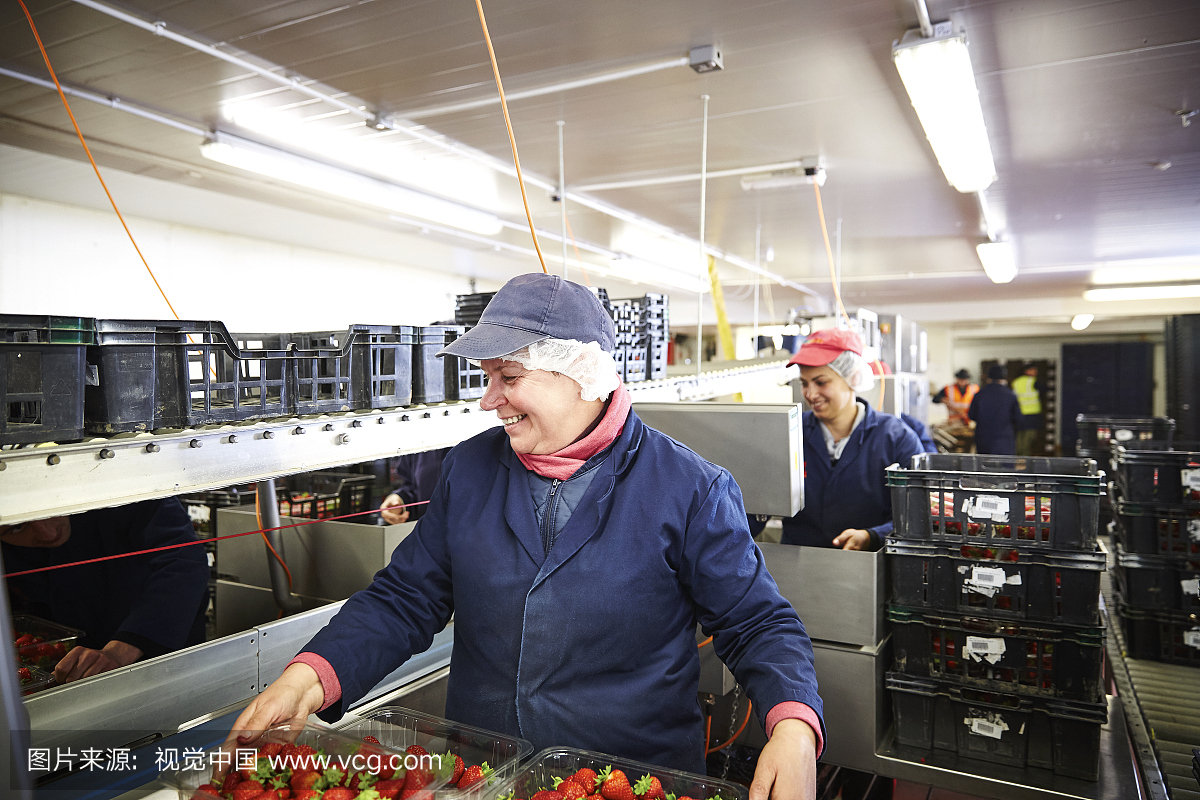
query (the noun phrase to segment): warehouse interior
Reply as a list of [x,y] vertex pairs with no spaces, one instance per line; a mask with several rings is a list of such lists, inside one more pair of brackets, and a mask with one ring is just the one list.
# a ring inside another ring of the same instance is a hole
[[[806,402],[795,373],[775,374],[812,331],[846,325],[884,338],[904,320],[918,324],[923,357],[871,403],[913,386],[911,412],[927,425],[947,423],[947,405],[928,401],[964,368],[978,385],[996,363],[1014,380],[1026,364],[1041,364],[1039,457],[1093,457],[1112,480],[1116,453],[1106,442],[1076,445],[1091,430],[1075,413],[1161,420],[1190,407],[1199,363],[1178,368],[1168,320],[1200,316],[1200,6],[1184,0],[866,0],[862,2],[671,0],[595,4],[569,0],[272,0],[23,0],[0,9],[0,314],[108,319],[221,321],[227,331],[345,331],[353,325],[430,326],[461,318],[462,297],[495,292],[516,276],[545,271],[626,299],[662,295],[671,343],[663,378],[718,377],[689,388],[634,390],[635,410],[676,400],[771,406]],[[922,771],[882,743],[896,713],[885,688],[890,580],[882,553],[833,562],[822,552],[793,563],[773,521],[760,548],[785,597],[794,603],[830,672],[866,669],[878,687],[846,713],[846,747],[831,736],[818,787],[828,798],[1083,797],[1200,798],[1187,766],[1200,743],[1194,678],[1200,652],[1170,676],[1193,689],[1164,695],[1189,713],[1153,727],[1148,701],[1121,706],[1121,680],[1136,682],[1110,632],[1103,647],[1109,704],[1097,781],[1029,766],[1030,780],[966,757]],[[283,476],[447,447],[496,423],[431,420],[430,433],[364,444],[360,430],[341,432],[355,456],[294,450],[222,462],[210,442],[234,440],[228,430],[169,434],[195,451],[170,462],[180,480],[134,476],[106,443],[4,445],[0,466],[0,526],[154,497],[271,483]],[[295,557],[285,586],[257,536],[221,542],[227,598],[209,618],[209,639],[248,649],[255,632],[305,616],[278,654],[255,651],[252,683],[260,693],[342,601],[384,564],[401,535],[382,523],[355,540],[352,558],[332,570],[356,524],[330,522],[278,534]],[[965,43],[992,164],[969,185],[950,176],[897,66],[907,43],[953,37]],[[804,496],[782,482],[790,508],[749,499],[765,462],[740,464],[739,441],[756,440],[778,420],[729,416],[708,428],[667,408],[658,427],[734,473],[751,514],[788,518]],[[178,679],[177,667],[146,665],[27,700],[37,729],[66,728],[71,707],[107,713],[136,696],[140,681]],[[443,635],[371,697],[443,716],[452,635]],[[191,665],[195,715],[121,716],[125,731],[228,725],[247,699]],[[871,592],[875,614],[824,624],[822,593],[803,584],[822,575]],[[731,678],[709,649],[700,681],[714,719],[740,718]],[[81,467],[66,481],[28,458],[31,446],[82,453],[115,474],[95,478]],[[241,507],[212,512],[212,527],[247,534],[280,522]],[[758,722],[710,739],[759,750],[767,739]],[[32,787],[30,798],[59,789],[91,797],[76,773]],[[152,791],[142,782],[99,785],[106,798]],[[370,408],[382,425],[410,415],[378,404]],[[985,271],[987,248],[1000,248],[1010,261]],[[376,478],[373,509],[392,475],[362,467]],[[1180,418],[1177,440],[1200,435]],[[816,630],[796,597],[815,605]],[[268,421],[266,432],[304,428]],[[501,103],[490,48],[507,98]]]

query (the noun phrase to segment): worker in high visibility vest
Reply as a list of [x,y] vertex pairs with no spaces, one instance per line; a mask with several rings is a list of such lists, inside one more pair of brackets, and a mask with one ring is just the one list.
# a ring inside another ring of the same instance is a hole
[[972,400],[979,390],[979,386],[970,381],[970,373],[965,369],[960,369],[955,375],[956,381],[940,390],[931,400],[935,403],[943,403],[947,406],[950,424],[969,427],[971,423],[968,417],[968,411]]
[[1011,386],[1017,397],[1022,417],[1020,429],[1017,433],[1017,454],[1027,456],[1036,455],[1035,450],[1038,430],[1042,427],[1042,407],[1040,399],[1037,366],[1030,364],[1025,367],[1024,374],[1015,379]]

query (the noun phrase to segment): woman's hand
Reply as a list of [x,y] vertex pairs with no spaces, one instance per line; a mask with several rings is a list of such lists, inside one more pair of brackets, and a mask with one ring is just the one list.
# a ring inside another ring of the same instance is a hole
[[842,549],[849,550],[866,550],[870,542],[870,535],[867,530],[859,529],[847,529],[833,539],[833,545]]
[[62,684],[88,677],[132,664],[141,658],[143,654],[139,648],[124,642],[114,640],[107,643],[101,651],[81,646],[74,647],[54,668],[54,676],[57,683]]
[[321,708],[324,702],[324,692],[316,672],[306,664],[296,663],[288,666],[280,677],[252,701],[236,720],[226,742],[230,743],[236,738],[239,743],[246,744],[255,740],[263,731],[285,724],[292,728],[302,727],[310,714]]
[[775,725],[770,739],[762,750],[749,792],[749,800],[814,800],[816,795],[816,735],[808,724],[798,719],[783,719]]
[[391,493],[382,502],[380,508],[381,515],[384,521],[390,525],[400,524],[408,521],[409,517],[409,509],[405,507],[403,499],[397,493]]

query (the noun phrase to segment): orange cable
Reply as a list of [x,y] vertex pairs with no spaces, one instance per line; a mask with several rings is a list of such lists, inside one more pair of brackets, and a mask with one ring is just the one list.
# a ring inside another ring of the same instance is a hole
[[710,644],[713,640],[713,636],[710,636],[701,642],[697,646],[699,650]]
[[705,732],[705,739],[704,743],[705,749],[705,758],[711,752],[708,748],[711,734],[711,726],[712,718],[711,711],[706,715]]
[[746,728],[752,712],[752,701],[747,700],[747,706],[746,715],[741,725],[733,735],[725,742],[706,750],[706,755],[716,752],[732,744],[742,733]]
[[545,262],[533,224],[524,182],[522,177],[516,143],[496,58],[485,18],[481,0],[476,0],[479,16],[501,101],[503,114],[513,154],[518,182],[534,246],[540,261],[543,272],[548,274]]
[[567,232],[575,252],[580,269],[583,273],[585,284],[590,287],[591,286],[590,281],[582,260],[568,217],[566,220],[566,226]]
[[145,267],[175,318],[180,319],[150,267],[119,210],[103,178],[84,138],[53,68],[34,21],[23,0],[18,0],[35,37],[39,48],[65,108],[70,118],[82,146],[108,199]]

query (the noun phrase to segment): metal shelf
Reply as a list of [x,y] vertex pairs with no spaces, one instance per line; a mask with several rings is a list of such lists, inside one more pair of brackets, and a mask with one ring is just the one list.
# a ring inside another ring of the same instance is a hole
[[[499,424],[494,413],[481,411],[476,401],[216,426],[166,433],[125,435],[64,445],[55,444],[0,451],[0,523],[9,524],[310,471],[451,446]],[[690,401],[707,399],[784,381],[784,361],[629,385],[634,402]]]

